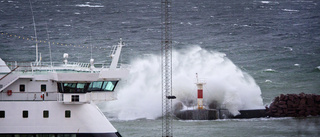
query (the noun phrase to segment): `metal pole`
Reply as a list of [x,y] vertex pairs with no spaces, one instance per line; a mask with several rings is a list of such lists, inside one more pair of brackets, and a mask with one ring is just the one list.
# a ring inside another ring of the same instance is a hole
[[38,46],[37,35],[36,31],[37,33],[36,28],[35,21],[32,7],[31,1],[29,0],[31,10],[33,22],[35,36],[36,44],[36,61],[35,61],[38,66],[38,60],[39,62],[38,55]]
[[171,6],[171,1],[169,0],[162,0],[161,3],[161,56],[162,78],[162,117],[163,115],[162,124],[162,136],[170,137],[173,136],[172,131],[172,103],[171,99],[172,95],[172,47],[171,18],[170,14]]

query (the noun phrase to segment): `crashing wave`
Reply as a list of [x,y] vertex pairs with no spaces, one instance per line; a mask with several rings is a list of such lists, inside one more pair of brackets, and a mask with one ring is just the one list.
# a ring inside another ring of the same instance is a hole
[[[263,108],[263,102],[261,96],[261,90],[252,77],[248,74],[240,70],[233,62],[228,59],[224,53],[215,52],[211,52],[198,47],[177,51],[173,51],[172,64],[172,94],[178,98],[174,100],[173,104],[180,102],[189,107],[196,104],[197,95],[195,81],[195,74],[198,73],[199,78],[204,78],[206,82],[203,93],[204,97],[204,104],[209,104],[212,102],[216,102],[229,110],[232,114],[236,115],[240,112],[237,110],[248,109],[256,109]],[[120,88],[117,96],[118,100],[106,103],[102,110],[117,116],[121,120],[132,120],[144,118],[149,119],[155,119],[162,116],[162,107],[161,74],[161,63],[160,56],[156,55],[149,55],[142,58],[135,59],[131,64],[131,71],[129,77],[124,85]]]

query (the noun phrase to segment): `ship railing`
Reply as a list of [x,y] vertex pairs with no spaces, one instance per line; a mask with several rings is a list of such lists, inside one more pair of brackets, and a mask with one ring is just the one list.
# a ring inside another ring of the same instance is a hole
[[[18,65],[20,67],[14,72],[20,72],[47,71],[54,71],[58,70],[65,71],[91,71],[92,68],[94,71],[99,71],[101,67],[102,68],[108,68],[110,65],[110,63],[94,63],[93,67],[91,67],[91,64],[90,63],[72,62],[68,62],[67,64],[59,62],[24,62],[8,61],[10,62],[6,62],[6,64],[9,68],[11,70],[15,69]],[[128,65],[118,64],[118,66],[122,68],[124,67],[128,67]]]
[[40,70],[44,71],[46,70],[50,71],[55,70],[77,70],[75,71],[87,70],[90,66],[90,64],[88,63],[72,62],[66,63],[68,64],[53,62],[32,62],[31,65],[32,70],[35,71]]
[[[14,71],[17,72],[23,72],[30,71],[31,69],[30,62],[22,62],[12,61],[8,61],[10,62],[6,62],[6,64],[10,70],[12,70],[16,68],[18,68]],[[19,68],[16,67],[20,66],[19,67]]]
[[18,92],[12,91],[12,94],[9,96],[6,91],[0,93],[0,101],[56,101],[58,100],[57,97],[59,93],[55,92],[57,91],[38,92]]
[[[99,71],[103,68],[109,68],[110,64],[111,63],[94,63],[94,67],[91,67],[91,64],[89,63],[75,62],[69,62],[66,64],[59,62],[37,62],[39,63],[33,62],[24,62],[8,61],[10,62],[6,62],[6,65],[10,68],[8,69],[12,70],[16,68],[15,72],[29,72],[40,71],[44,72],[61,71]],[[130,68],[130,66],[131,65],[118,63],[117,68]],[[16,67],[19,66],[18,68]]]

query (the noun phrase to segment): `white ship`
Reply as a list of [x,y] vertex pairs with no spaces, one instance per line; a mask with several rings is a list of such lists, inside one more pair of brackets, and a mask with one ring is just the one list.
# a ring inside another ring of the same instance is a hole
[[4,62],[0,57],[0,137],[110,137],[117,137],[121,136],[96,105],[98,102],[115,100],[115,90],[118,82],[128,74],[128,69],[118,64],[119,58],[123,44],[121,40],[114,48],[111,55],[112,58],[111,65],[106,67],[103,63],[97,67],[92,58],[89,63],[70,63],[67,59],[69,54],[64,54],[65,61],[61,64],[53,63],[43,63],[37,59],[36,62],[29,63],[9,62]]

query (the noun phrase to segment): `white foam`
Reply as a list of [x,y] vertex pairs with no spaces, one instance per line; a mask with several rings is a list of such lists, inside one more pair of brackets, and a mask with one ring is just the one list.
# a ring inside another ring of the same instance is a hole
[[284,48],[289,50],[292,51],[293,51],[293,48],[289,47],[284,47]]
[[102,5],[92,5],[88,2],[85,4],[78,4],[74,6],[81,7],[89,7],[96,8],[105,7]]
[[288,9],[282,9],[283,11],[290,12],[298,12],[300,10]]
[[262,71],[267,72],[276,72],[276,70],[272,69],[265,69]]
[[269,4],[271,2],[269,1],[261,1],[261,3],[265,4]]
[[273,1],[261,1],[262,4],[279,4],[279,2]]
[[[172,93],[178,98],[173,102],[183,102],[187,100],[196,102],[196,96],[195,74],[198,73],[198,77],[206,79],[206,84],[204,88],[204,104],[208,104],[213,101],[223,104],[232,114],[239,114],[238,110],[245,109],[254,109],[263,108],[263,104],[261,96],[261,91],[259,87],[251,76],[244,72],[243,72],[228,59],[224,53],[214,52],[207,51],[199,47],[195,47],[187,49],[173,52],[173,66],[172,79],[173,83]],[[156,55],[149,55],[142,58],[135,59],[131,64],[131,71],[129,77],[119,90],[118,95],[118,100],[110,102],[108,102],[102,110],[117,115],[120,120],[132,120],[141,118],[152,119],[156,119],[162,115],[161,98],[162,94],[161,87],[161,76],[160,57]]]
[[130,24],[130,21],[123,21],[125,22],[120,22],[123,24]]
[[299,67],[300,67],[300,64],[294,64],[294,66]]
[[267,80],[264,81],[267,83],[272,83],[272,81],[267,79]]

